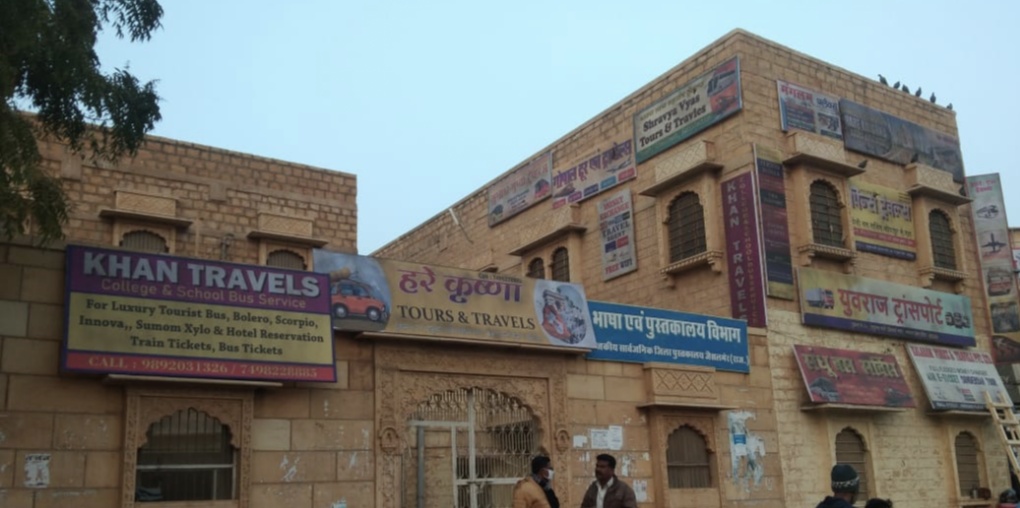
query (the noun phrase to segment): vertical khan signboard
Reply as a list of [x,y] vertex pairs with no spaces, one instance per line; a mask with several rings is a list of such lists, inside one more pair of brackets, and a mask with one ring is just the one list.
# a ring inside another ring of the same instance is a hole
[[163,376],[290,381],[336,381],[327,277],[316,273],[71,245],[67,250],[67,275],[66,327],[62,366],[69,371]]
[[761,216],[762,245],[764,250],[766,285],[767,295],[790,300],[794,299],[795,294],[790,237],[788,227],[788,215],[785,188],[784,172],[781,153],[774,149],[753,145],[755,157],[756,174],[759,185]]
[[730,116],[742,109],[739,60],[736,56],[682,86],[665,97],[636,113],[634,117],[634,130],[638,164],[643,162]]
[[491,185],[488,190],[488,215],[490,227],[495,225],[513,216],[547,198],[551,195],[552,152],[550,151],[514,170]]
[[996,361],[1002,363],[1015,363],[1015,351],[1020,340],[1020,311],[1018,307],[1017,285],[1014,273],[1011,243],[1000,178],[997,173],[967,177],[968,195],[974,199],[971,206],[978,246],[982,278],[990,312]]
[[752,327],[766,327],[766,314],[765,291],[759,228],[760,220],[753,172],[747,172],[722,183],[724,230],[726,245],[727,267],[732,317],[745,320]]
[[636,262],[631,194],[629,189],[624,189],[609,196],[598,203],[600,234],[603,248],[602,255],[602,266],[603,280],[608,280],[632,272],[637,269]]

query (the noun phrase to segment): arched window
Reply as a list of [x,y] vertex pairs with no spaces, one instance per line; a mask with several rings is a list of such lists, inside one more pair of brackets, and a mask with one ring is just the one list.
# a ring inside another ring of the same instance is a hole
[[707,488],[712,486],[710,454],[705,440],[702,435],[690,427],[682,426],[675,430],[668,438],[666,454],[669,489],[680,489]]
[[932,210],[929,214],[928,222],[934,265],[937,267],[953,270],[957,270],[957,266],[951,224],[948,216],[940,210]]
[[535,258],[530,262],[528,266],[527,277],[539,279],[545,279],[545,271],[544,262],[542,258]]
[[857,472],[860,478],[860,486],[858,498],[863,499],[870,498],[869,493],[870,489],[867,472],[868,452],[863,439],[857,432],[850,428],[846,428],[837,434],[835,441],[836,463],[851,465]]
[[304,258],[297,254],[291,251],[282,249],[270,252],[266,259],[266,265],[275,267],[302,270],[307,269]]
[[231,443],[230,429],[206,413],[192,408],[178,411],[154,423],[148,428],[145,444],[138,449],[136,473],[136,501],[190,501],[227,500],[236,498],[237,453]]
[[979,462],[977,442],[973,435],[967,432],[960,432],[955,439],[955,454],[958,476],[958,487],[961,496],[967,496],[973,488],[982,486],[979,471]]
[[810,187],[810,207],[813,237],[815,243],[823,245],[845,248],[841,208],[837,191],[829,183],[822,181],[814,181]]
[[672,201],[669,206],[667,219],[669,242],[669,255],[671,263],[705,252],[707,248],[703,207],[700,203],[698,195],[692,192],[685,192]]
[[126,249],[135,251],[153,253],[167,253],[169,250],[166,239],[161,236],[146,230],[136,230],[125,233],[122,237],[119,245]]
[[569,263],[569,257],[567,249],[564,247],[560,247],[553,252],[552,257],[552,261],[550,266],[551,270],[551,276],[552,280],[564,282],[570,282]]

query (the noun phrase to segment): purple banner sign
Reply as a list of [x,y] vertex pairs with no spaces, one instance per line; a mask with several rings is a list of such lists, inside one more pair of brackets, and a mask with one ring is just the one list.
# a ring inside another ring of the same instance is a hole
[[739,319],[745,319],[751,327],[766,327],[766,317],[765,294],[760,240],[760,234],[758,228],[759,218],[753,172],[747,172],[722,183],[724,211],[726,250],[732,316]]

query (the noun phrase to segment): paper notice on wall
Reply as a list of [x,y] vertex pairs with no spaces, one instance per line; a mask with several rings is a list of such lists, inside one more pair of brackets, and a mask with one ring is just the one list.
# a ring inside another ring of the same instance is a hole
[[608,429],[590,429],[591,444],[591,448],[597,450],[605,450],[609,449],[609,439],[608,435],[609,433]]
[[623,430],[622,426],[609,426],[607,435],[608,447],[611,450],[621,450],[623,446]]
[[588,440],[587,436],[583,435],[574,435],[573,438],[573,448],[582,448],[586,445]]
[[647,480],[633,480],[633,488],[635,496],[637,502],[646,502],[648,498],[647,491]]
[[50,454],[26,454],[24,469],[25,471],[25,479],[24,483],[25,487],[34,488],[45,488],[49,486],[50,480],[50,476],[49,463],[51,458]]

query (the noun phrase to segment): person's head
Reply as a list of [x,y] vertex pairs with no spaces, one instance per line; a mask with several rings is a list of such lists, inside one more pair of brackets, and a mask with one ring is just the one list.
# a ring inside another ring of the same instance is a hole
[[531,472],[535,475],[551,480],[553,475],[553,469],[551,466],[551,461],[549,457],[540,455],[533,458],[531,462]]
[[1016,503],[1018,499],[1017,493],[1012,489],[1005,489],[1000,495],[998,500],[1002,503]]
[[601,483],[605,483],[615,475],[616,458],[611,455],[607,454],[599,454],[596,458],[596,462],[595,475],[597,480]]
[[872,498],[867,501],[864,508],[893,508],[893,502],[888,499]]
[[833,494],[837,497],[841,497],[852,503],[855,499],[859,489],[860,480],[859,476],[852,466],[845,464],[836,464],[831,471],[831,487]]

